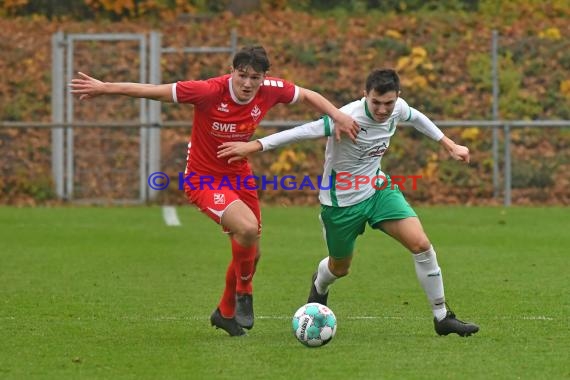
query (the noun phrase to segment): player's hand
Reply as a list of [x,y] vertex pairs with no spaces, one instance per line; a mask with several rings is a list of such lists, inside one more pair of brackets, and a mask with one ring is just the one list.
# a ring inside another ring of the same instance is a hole
[[346,135],[355,143],[360,128],[356,122],[349,115],[339,112],[340,116],[334,120],[335,124],[335,135],[336,141],[340,141],[342,133]]
[[81,72],[77,72],[80,78],[76,78],[72,79],[69,85],[71,89],[71,94],[78,94],[80,100],[90,99],[103,94],[104,92],[104,82],[89,76]]
[[262,150],[261,144],[257,141],[243,142],[226,142],[218,146],[217,158],[227,158],[229,163],[235,162],[240,160],[244,158],[248,155],[255,152]]
[[459,161],[463,161],[467,163],[471,162],[470,161],[470,154],[469,149],[465,146],[454,144],[454,146],[450,149],[448,151],[452,158]]

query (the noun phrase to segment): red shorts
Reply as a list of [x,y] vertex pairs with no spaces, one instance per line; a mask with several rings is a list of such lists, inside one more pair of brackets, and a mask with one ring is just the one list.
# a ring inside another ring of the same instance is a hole
[[190,203],[195,205],[211,219],[220,225],[222,216],[226,209],[233,203],[238,200],[243,201],[253,212],[258,222],[259,229],[261,232],[261,216],[257,189],[253,188],[233,189],[216,186],[218,181],[214,181],[211,187],[207,186],[197,187],[192,188],[187,184],[184,185],[185,192]]

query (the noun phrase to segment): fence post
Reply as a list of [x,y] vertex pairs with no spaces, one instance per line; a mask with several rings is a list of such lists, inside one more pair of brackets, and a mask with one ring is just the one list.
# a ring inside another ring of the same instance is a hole
[[[139,133],[140,142],[139,149],[140,156],[139,159],[139,199],[143,204],[147,199],[147,162],[148,158],[147,154],[149,133],[147,126],[141,126]],[[147,45],[146,36],[142,35],[139,41],[139,60],[140,62],[139,83],[145,83],[147,79]],[[148,110],[149,106],[149,101],[145,98],[140,98],[139,119],[142,125],[148,124],[149,118],[149,114]]]
[[238,41],[237,32],[235,28],[234,27],[231,31],[231,37],[230,43],[232,59],[237,52],[238,50]]
[[[147,176],[151,173],[156,172],[160,170],[160,161],[161,151],[160,147],[161,139],[161,102],[151,100],[149,107],[149,122],[153,125],[149,128],[148,149],[148,169]],[[149,82],[152,84],[161,84],[161,68],[160,64],[161,58],[161,46],[162,42],[160,33],[154,31],[150,33],[150,47]],[[155,200],[159,192],[149,189],[147,193],[150,200]]]
[[[74,195],[74,128],[69,124],[65,129],[65,153],[65,200],[72,200]],[[70,83],[73,77],[74,40],[68,33],[65,37],[66,51],[65,82]],[[73,123],[74,107],[73,97],[70,91],[67,91],[66,95],[65,110],[66,111],[65,120],[67,124]]]
[[504,128],[504,140],[505,144],[504,159],[504,174],[505,178],[504,183],[504,206],[509,207],[511,204],[511,191],[512,183],[511,151],[510,142],[511,138],[510,133],[510,125],[505,123]]
[[[51,40],[52,44],[52,98],[51,102],[52,118],[52,123],[59,123],[63,124],[64,120],[64,47],[64,37],[63,32],[59,31],[53,35]],[[56,198],[63,199],[65,195],[64,190],[64,129],[61,127],[51,129],[52,147],[52,172],[54,183]]]
[[[495,121],[499,119],[499,101],[498,56],[498,34],[497,30],[492,30],[492,46],[491,50],[492,56],[492,117]],[[492,130],[492,146],[493,168],[493,195],[495,199],[498,198],[499,192],[499,136],[498,127],[494,126]]]

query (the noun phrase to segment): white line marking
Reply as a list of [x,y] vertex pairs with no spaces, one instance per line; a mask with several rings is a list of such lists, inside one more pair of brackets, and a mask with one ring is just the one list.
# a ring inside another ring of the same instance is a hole
[[181,224],[176,211],[176,208],[171,206],[163,206],[162,211],[163,218],[167,226],[181,226]]
[[[403,321],[410,320],[420,320],[431,319],[430,315],[424,316],[342,316],[342,319],[347,320],[399,320]],[[497,316],[489,319],[494,320],[521,321],[534,321],[538,322],[547,321],[556,321],[557,318],[545,316]],[[189,316],[180,318],[176,317],[151,317],[150,319],[154,321],[166,321],[189,320],[193,320],[195,321],[208,319],[210,316]],[[290,320],[293,315],[289,316],[271,316],[269,315],[259,316],[254,317],[261,320]],[[341,318],[337,314],[337,319]]]
[[[124,315],[116,317],[109,318],[90,316],[78,316],[73,319],[86,321],[93,320],[106,320],[138,322],[145,322],[149,321],[160,322],[172,322],[199,321],[208,320],[209,316],[205,315],[173,316],[163,315],[165,316],[138,316]],[[352,316],[341,316],[345,320],[423,320],[431,317],[427,316]],[[557,318],[546,316],[498,316],[489,319],[494,320],[521,321],[535,321],[539,322],[546,321],[557,321]],[[293,316],[273,315],[263,315],[255,317],[258,319],[269,320],[290,320]],[[14,316],[0,316],[0,320],[23,320],[29,318],[18,318]],[[58,320],[61,318],[54,318],[51,320]]]
[[522,319],[525,320],[554,320],[554,318],[545,316],[523,316]]

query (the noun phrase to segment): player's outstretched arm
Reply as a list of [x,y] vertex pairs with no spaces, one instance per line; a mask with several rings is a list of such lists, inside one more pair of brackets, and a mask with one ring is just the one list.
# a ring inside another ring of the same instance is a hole
[[144,98],[166,102],[173,102],[172,93],[172,84],[164,84],[158,85],[137,83],[119,82],[104,82],[79,71],[78,77],[73,79],[69,85],[71,89],[71,93],[79,95],[79,100],[85,100],[104,95],[122,95],[137,98]]
[[248,142],[226,142],[218,146],[218,150],[217,157],[227,159],[229,163],[242,159],[248,155],[260,151],[266,151],[298,141],[302,140],[320,138],[318,137],[330,136],[332,130],[334,132],[335,125],[328,125],[328,121],[320,119],[277,133],[275,133],[257,140]]
[[463,161],[469,164],[470,160],[470,156],[469,149],[465,146],[459,145],[444,135],[443,138],[439,141],[442,146],[446,149],[452,158],[459,161]]
[[469,163],[470,161],[469,149],[465,146],[459,145],[444,135],[442,131],[425,115],[412,107],[410,107],[410,120],[415,128],[427,136],[440,143],[448,152],[453,159]]
[[306,102],[320,112],[328,115],[334,122],[335,126],[335,139],[340,142],[341,134],[346,134],[355,143],[359,130],[359,126],[353,118],[336,108],[333,104],[320,94],[314,91],[304,88],[300,88],[300,101]]

